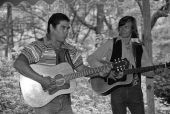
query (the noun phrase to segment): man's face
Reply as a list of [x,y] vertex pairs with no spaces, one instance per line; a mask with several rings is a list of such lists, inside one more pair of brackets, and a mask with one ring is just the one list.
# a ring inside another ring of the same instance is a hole
[[131,31],[132,25],[132,23],[131,22],[127,22],[127,23],[119,28],[119,35],[123,38],[129,38],[131,35],[132,29]]
[[69,28],[69,22],[67,21],[63,21],[65,20],[61,21],[60,22],[58,25],[57,24],[55,29],[51,24],[50,26],[51,34],[50,32],[52,43],[52,45],[55,46],[57,42],[64,42],[67,37],[69,30],[70,26]]

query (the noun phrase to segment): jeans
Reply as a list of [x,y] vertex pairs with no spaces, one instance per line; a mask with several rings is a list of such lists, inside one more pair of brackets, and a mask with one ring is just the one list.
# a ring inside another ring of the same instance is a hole
[[131,113],[132,114],[145,114],[143,98],[143,94],[140,86],[139,85],[135,85],[135,86],[126,87],[122,87],[118,88],[113,91],[112,90],[111,97],[111,102],[112,110],[113,114],[126,114],[126,108],[128,107]]
[[35,114],[73,114],[73,112],[71,106],[71,102],[70,95],[61,95],[59,96],[54,99],[49,103],[46,105],[42,107],[36,108],[34,108]]

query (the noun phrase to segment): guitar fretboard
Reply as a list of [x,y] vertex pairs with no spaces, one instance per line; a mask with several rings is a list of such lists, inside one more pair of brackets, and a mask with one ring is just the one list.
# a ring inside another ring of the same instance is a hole
[[149,67],[136,68],[128,69],[123,71],[124,75],[136,73],[142,73],[155,70],[159,68],[165,68],[166,66],[166,64],[160,64],[162,65],[148,66]]
[[111,65],[106,65],[104,66],[93,68],[86,69],[81,72],[73,73],[66,75],[64,75],[65,80],[67,81],[81,77],[90,75],[98,73],[105,70],[109,67],[111,67]]

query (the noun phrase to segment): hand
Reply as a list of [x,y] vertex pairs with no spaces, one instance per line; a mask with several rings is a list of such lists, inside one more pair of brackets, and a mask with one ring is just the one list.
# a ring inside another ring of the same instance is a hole
[[169,68],[165,68],[163,74],[164,75],[169,75],[170,73],[170,69]]
[[164,72],[164,68],[159,68],[155,70],[154,71],[155,75],[158,75]]
[[119,72],[111,71],[108,77],[106,78],[110,78],[114,80],[121,79],[123,76],[123,72]]
[[46,93],[47,90],[49,93],[50,95],[51,93],[54,89],[56,89],[55,83],[56,84],[55,80],[48,76],[47,77],[43,77],[41,84],[43,89]]
[[109,68],[107,68],[101,72],[94,74],[86,76],[87,77],[94,77],[98,76],[105,77],[108,75],[109,75],[109,74],[111,70],[111,68],[107,67]]
[[109,68],[108,66],[106,69],[101,72],[99,72],[99,76],[104,77],[106,77],[108,74],[109,76],[109,74],[111,70],[110,66]]
[[119,79],[123,77],[123,72],[114,72],[114,75],[113,76],[117,79]]
[[95,74],[89,75],[86,77],[93,77],[98,76],[105,77],[110,73],[111,69],[111,67],[109,67],[110,62],[103,60],[97,60],[99,61],[97,66],[101,66],[100,67],[105,65],[109,65],[107,67],[106,66],[104,70],[100,72]]

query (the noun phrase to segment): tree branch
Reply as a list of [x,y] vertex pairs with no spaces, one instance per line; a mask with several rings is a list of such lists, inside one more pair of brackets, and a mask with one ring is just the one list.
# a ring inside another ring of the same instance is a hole
[[79,21],[85,26],[90,29],[96,31],[96,26],[91,25],[85,22],[85,20],[84,20],[79,16],[77,14],[73,7],[70,5],[69,4],[70,8],[78,20]]
[[104,21],[109,29],[109,30],[113,30],[113,29],[112,25],[108,22],[105,16],[104,17]]
[[142,0],[134,0],[137,2],[141,12],[141,13],[143,17],[143,11]]
[[86,34],[83,38],[81,42],[81,44],[83,44],[85,40],[88,36],[91,30],[89,28]]
[[170,0],[166,0],[166,4],[163,6],[156,12],[152,15],[151,22],[151,29],[152,29],[157,21],[160,17],[167,17],[169,12],[170,12]]

